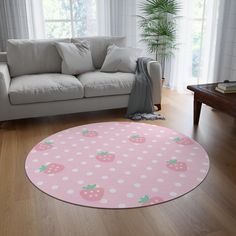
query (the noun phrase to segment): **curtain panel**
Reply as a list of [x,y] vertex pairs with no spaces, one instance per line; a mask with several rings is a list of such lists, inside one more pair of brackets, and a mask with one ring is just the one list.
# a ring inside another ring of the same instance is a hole
[[193,14],[194,8],[193,1],[185,0],[180,0],[182,8],[180,13],[180,17],[177,23],[177,29],[178,47],[167,66],[168,67],[166,85],[167,87],[181,91],[185,91],[188,84],[211,83],[218,80],[218,72],[220,67],[222,50],[221,46],[222,37],[223,19],[227,16],[227,12],[224,11],[225,0],[203,0],[203,10],[201,22],[201,45],[199,51],[199,70],[196,76],[193,75],[193,36],[195,27],[193,19]]
[[218,40],[217,46],[219,49],[217,54],[218,62],[218,67],[215,68],[215,82],[219,82],[225,80],[227,80],[236,81],[236,23],[235,25],[236,19],[236,1],[234,0],[224,0],[225,4],[223,9],[223,7],[221,7],[221,11],[223,12],[223,17],[220,18],[222,24],[221,35],[222,35],[221,40]]
[[97,0],[97,4],[98,32],[99,35],[116,36],[126,36],[128,46],[132,46],[135,47],[137,42],[136,21],[137,21],[136,14],[136,4],[137,0]]
[[45,38],[45,32],[43,8],[43,4],[42,0],[36,0],[38,1],[32,0],[25,0],[26,7],[27,11],[27,18],[28,26],[29,38],[32,39],[41,39]]
[[27,17],[26,2],[25,0],[11,0],[13,1],[5,0],[1,0],[0,3],[0,51],[5,51],[6,49],[6,44],[8,39],[13,38],[17,39],[18,38],[28,38],[29,36]]

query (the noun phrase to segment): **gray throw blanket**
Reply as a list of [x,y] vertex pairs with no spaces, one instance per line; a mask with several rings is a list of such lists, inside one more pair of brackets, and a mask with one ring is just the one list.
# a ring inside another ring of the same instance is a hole
[[136,74],[135,81],[133,88],[130,95],[127,112],[126,117],[135,120],[148,119],[146,120],[164,119],[164,117],[158,114],[154,114],[154,106],[152,96],[152,81],[149,75],[147,67],[148,63],[153,59],[142,57],[138,58]]

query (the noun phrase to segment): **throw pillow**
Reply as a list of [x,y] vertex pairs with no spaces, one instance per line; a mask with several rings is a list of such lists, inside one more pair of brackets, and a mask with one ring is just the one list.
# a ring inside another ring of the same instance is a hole
[[95,70],[93,65],[91,53],[88,41],[80,41],[82,42],[72,43],[56,43],[56,47],[62,59],[62,61],[61,70],[63,74],[76,75],[86,72]]
[[101,69],[102,72],[121,72],[134,73],[136,69],[136,63],[137,59],[141,52],[140,49],[132,48],[125,48],[119,47],[113,44],[109,46],[107,50],[107,54],[105,60]]

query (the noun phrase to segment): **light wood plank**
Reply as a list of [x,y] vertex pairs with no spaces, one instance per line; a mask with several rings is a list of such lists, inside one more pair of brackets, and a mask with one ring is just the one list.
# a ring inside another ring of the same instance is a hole
[[27,154],[35,144],[44,138],[54,133],[70,127],[96,122],[115,121],[124,121],[125,109],[86,113],[71,115],[12,121],[2,124],[0,131],[0,236],[7,236],[72,236],[76,235],[83,236],[159,236],[199,236],[225,236],[236,235],[236,126],[235,119],[227,115],[203,105],[198,127],[193,127],[193,96],[189,94],[180,94],[164,88],[161,114],[166,115],[167,121],[145,121],[149,123],[169,127],[192,137],[204,147],[209,155],[211,163],[211,169],[205,181],[197,188],[188,194],[173,201],[151,207],[127,210],[109,210],[95,209],[77,206],[65,203],[48,196],[37,189],[31,184],[25,175],[24,164]]

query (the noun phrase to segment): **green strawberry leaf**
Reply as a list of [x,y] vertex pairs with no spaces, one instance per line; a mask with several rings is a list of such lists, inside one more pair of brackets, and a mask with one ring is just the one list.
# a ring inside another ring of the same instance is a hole
[[82,131],[83,134],[85,134],[89,132],[87,128],[84,128]]
[[42,172],[44,171],[48,168],[47,167],[46,165],[42,165],[39,169],[41,173]]
[[143,196],[141,199],[140,197],[139,203],[147,203],[150,199],[151,198],[147,195]]
[[180,141],[182,140],[180,139],[182,138],[178,137],[173,140],[177,142]]
[[139,138],[141,136],[138,134],[135,134],[131,135],[131,138]]
[[178,160],[175,159],[167,161],[169,164],[176,164],[178,162],[176,161]]
[[106,151],[98,151],[97,154],[100,155],[108,155],[110,153]]
[[43,143],[50,145],[54,144],[53,143],[53,141],[49,140],[50,141],[46,141]]
[[83,188],[83,189],[88,190],[95,189],[96,188],[96,184],[91,184],[93,185],[88,185],[84,187]]

